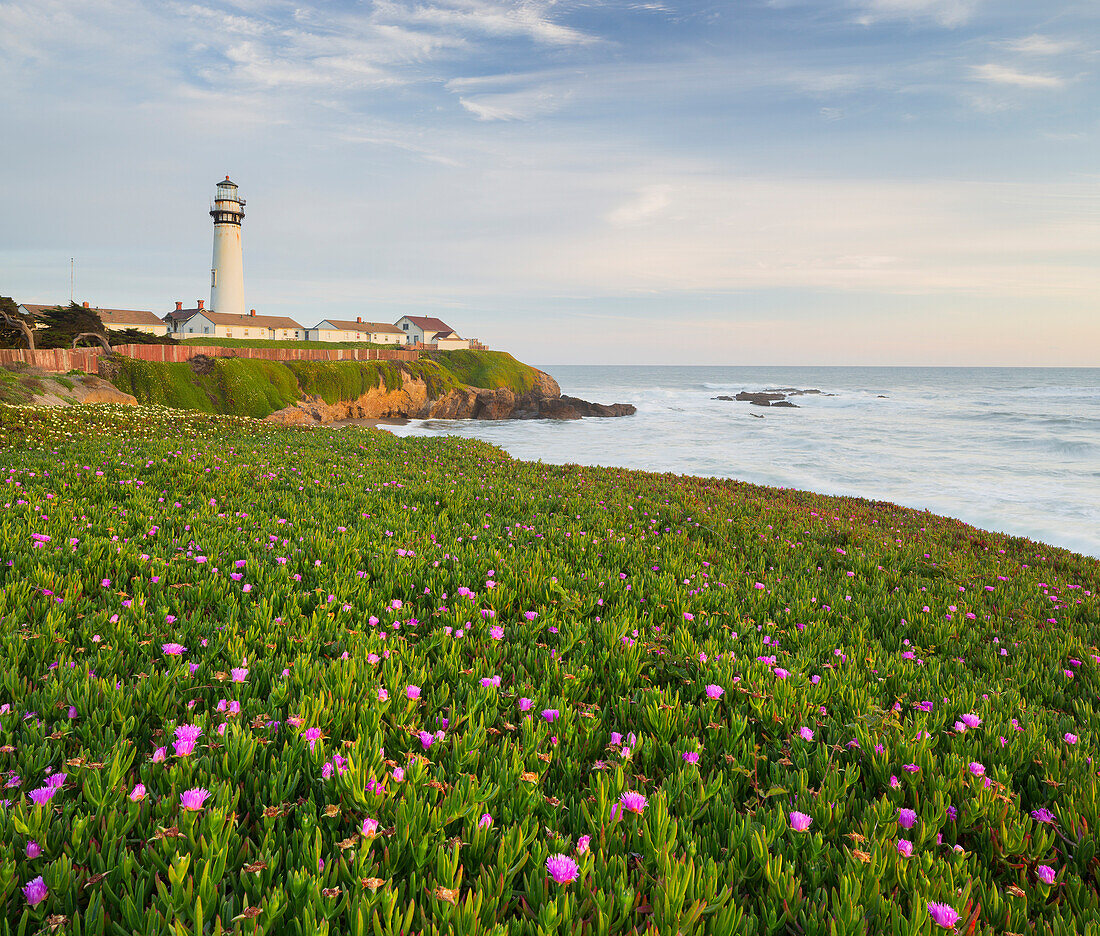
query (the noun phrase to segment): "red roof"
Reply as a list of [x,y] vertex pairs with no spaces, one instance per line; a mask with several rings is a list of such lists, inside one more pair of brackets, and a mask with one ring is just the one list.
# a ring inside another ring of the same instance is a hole
[[405,316],[408,320],[416,325],[425,332],[451,332],[451,327],[438,318],[417,316]]

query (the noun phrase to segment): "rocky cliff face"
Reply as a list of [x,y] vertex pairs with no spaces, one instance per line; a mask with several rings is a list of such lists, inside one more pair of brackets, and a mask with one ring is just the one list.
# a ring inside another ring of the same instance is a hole
[[572,419],[588,416],[613,416],[632,415],[636,408],[629,404],[602,405],[562,396],[557,382],[549,375],[539,371],[535,386],[526,393],[518,395],[504,388],[492,390],[467,387],[450,391],[433,399],[425,382],[402,371],[403,386],[398,390],[388,390],[382,382],[356,400],[327,404],[318,398],[311,397],[271,414],[267,420],[287,425],[316,425],[352,419],[384,418],[389,417],[486,420],[543,418]]

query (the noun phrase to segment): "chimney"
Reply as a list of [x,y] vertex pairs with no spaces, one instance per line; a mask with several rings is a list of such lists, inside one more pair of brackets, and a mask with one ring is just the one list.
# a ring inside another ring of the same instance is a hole
[[176,301],[175,305],[176,307],[176,311],[181,311],[182,309],[182,301]]
[[358,323],[362,323],[362,321],[363,321],[361,316],[357,316],[356,321]]
[[256,315],[256,311],[255,309],[251,309],[249,314],[250,314],[251,317],[254,317]]
[[83,304],[83,308],[88,309],[90,308],[90,304],[88,301],[84,301]]
[[202,299],[198,299],[197,302],[197,309],[201,311],[202,310],[204,309],[204,300]]

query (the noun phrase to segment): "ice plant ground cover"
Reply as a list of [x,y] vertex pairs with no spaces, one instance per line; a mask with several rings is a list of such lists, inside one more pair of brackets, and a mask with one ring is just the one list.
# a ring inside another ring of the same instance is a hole
[[1096,756],[1100,561],[895,506],[706,479],[517,462],[483,442],[398,438],[373,430],[290,430],[246,420],[140,408],[0,409],[0,899],[4,933],[458,933],[1087,933],[1100,927],[1096,835],[1100,822]]

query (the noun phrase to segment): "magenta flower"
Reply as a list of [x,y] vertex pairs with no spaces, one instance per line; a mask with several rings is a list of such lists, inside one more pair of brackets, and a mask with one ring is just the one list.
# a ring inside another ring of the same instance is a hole
[[1044,807],[1041,807],[1031,812],[1031,817],[1035,820],[1042,823],[1053,824],[1055,821],[1055,816],[1050,810]]
[[203,731],[200,726],[191,724],[179,725],[175,730],[175,735],[177,739],[194,742],[202,735]]
[[311,751],[313,751],[316,743],[321,739],[322,735],[321,729],[313,727],[315,728],[310,728],[301,733],[302,735],[309,743]]
[[959,918],[959,913],[949,905],[930,901],[927,905],[927,909],[934,922],[939,926],[946,929],[953,929]]
[[395,782],[402,782],[404,779],[405,772],[403,768],[399,767],[395,767],[392,772],[392,777]]
[[43,806],[50,801],[57,791],[58,787],[48,785],[29,792],[28,796],[35,805]]
[[28,841],[25,847],[25,854],[28,859],[34,859],[40,856],[42,852],[41,846],[33,839]]
[[520,711],[529,711],[533,705],[533,700],[523,697],[518,700],[518,707]]
[[907,858],[912,856],[913,846],[909,840],[899,839],[896,846],[899,854]]
[[580,854],[584,854],[589,850],[591,838],[591,835],[583,835],[578,838],[577,847],[577,852]]
[[790,675],[788,671],[780,667],[776,667],[773,671],[776,677],[781,679],[785,679]]
[[808,727],[803,726],[800,730],[800,735],[803,740],[807,742],[812,742],[814,739],[814,732]]
[[916,763],[912,764],[907,764],[903,765],[903,769],[911,773],[915,773],[920,771],[920,767]]
[[969,728],[977,728],[981,723],[981,718],[975,714],[964,714],[961,718],[962,723]]
[[406,695],[408,699],[414,701],[420,698],[421,692],[421,688],[418,686],[409,684],[406,689]]
[[67,777],[67,773],[58,773],[50,775],[46,780],[46,786],[57,788],[59,788],[63,786]]
[[156,763],[165,761],[166,757],[166,747],[159,747],[154,752],[152,758],[152,762]]
[[641,815],[647,803],[647,799],[643,794],[632,791],[625,791],[620,798],[620,802],[625,810]]
[[548,856],[546,863],[547,871],[557,884],[569,884],[577,878],[579,871],[577,863],[570,857],[560,854]]
[[481,817],[478,823],[478,828],[487,828],[492,826],[493,820],[490,814],[486,813],[481,816]]
[[813,820],[809,815],[796,811],[792,811],[789,816],[789,820],[791,829],[798,832],[803,832],[808,830]]
[[173,743],[174,747],[174,754],[180,757],[187,756],[193,753],[195,745],[195,741],[185,738],[177,740]]
[[1051,885],[1054,883],[1056,876],[1056,872],[1052,867],[1045,865],[1040,865],[1036,870],[1037,877],[1046,884]]
[[178,643],[164,643],[162,646],[162,650],[165,655],[174,656],[178,656],[188,651],[187,648]]
[[29,905],[33,907],[45,900],[49,892],[42,876],[40,875],[28,882],[22,889],[26,900]]
[[986,769],[984,765],[979,762],[971,762],[969,765],[969,770],[972,775],[977,776],[984,776]]
[[560,711],[557,709],[546,709],[541,712],[542,717],[548,722],[552,724],[560,715]]
[[247,678],[249,671],[247,668],[241,667],[231,668],[231,676],[233,682],[244,682]]
[[138,802],[144,799],[147,795],[146,788],[143,784],[137,782],[129,795],[129,799],[133,802]]
[[426,731],[421,731],[418,736],[424,750],[428,750],[431,746],[434,739],[432,734]]
[[917,815],[914,810],[906,808],[900,808],[897,819],[898,824],[901,828],[910,829],[914,826],[917,820]]
[[490,630],[490,635],[493,640],[500,641],[504,635],[504,629],[500,626],[493,626]]
[[1076,744],[1079,738],[1074,734],[1068,732],[1064,734],[1063,739],[1069,744]]
[[202,788],[193,788],[180,794],[180,804],[181,808],[189,811],[198,811],[202,809],[205,801],[212,793]]
[[372,818],[365,818],[362,824],[361,831],[362,835],[369,838],[374,837],[377,833],[379,824],[378,821]]
[[689,751],[682,754],[683,760],[688,763],[694,765],[698,764],[700,758],[698,753]]
[[708,684],[705,688],[706,695],[713,700],[719,699],[724,693],[723,687],[715,684]]

